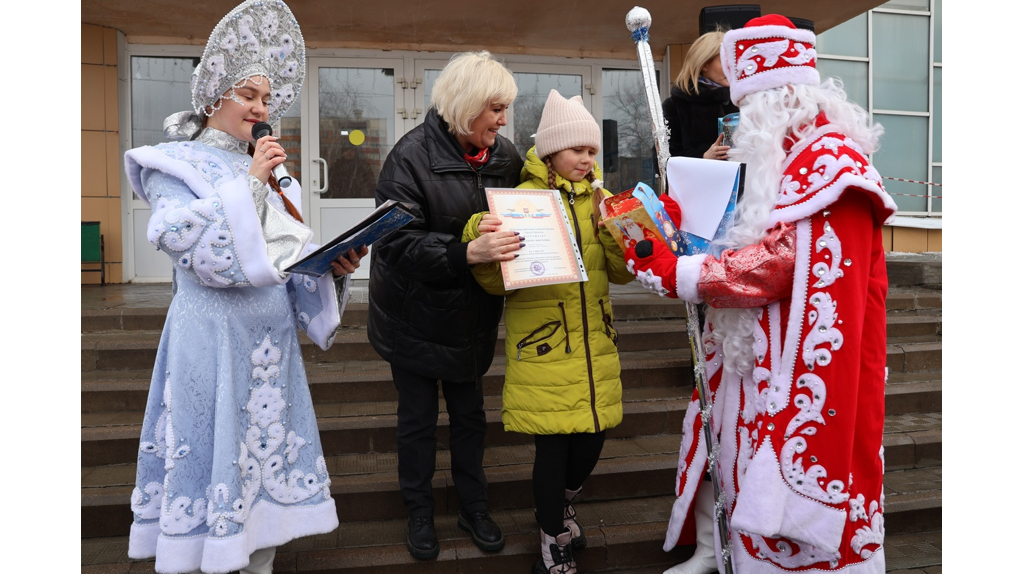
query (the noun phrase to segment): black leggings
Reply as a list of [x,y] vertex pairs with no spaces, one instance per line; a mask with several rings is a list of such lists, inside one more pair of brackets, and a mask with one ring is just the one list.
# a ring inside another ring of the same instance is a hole
[[556,536],[563,531],[563,515],[565,496],[565,490],[578,490],[591,473],[599,460],[605,439],[605,431],[597,433],[586,433],[543,435],[535,435],[536,451],[532,482],[538,521],[543,531],[550,536]]

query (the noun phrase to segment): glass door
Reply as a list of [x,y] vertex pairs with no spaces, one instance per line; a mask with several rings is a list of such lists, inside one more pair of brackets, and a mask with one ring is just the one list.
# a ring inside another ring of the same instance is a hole
[[411,119],[415,120],[414,125],[422,124],[429,108],[432,90],[434,84],[441,71],[447,64],[449,60],[430,60],[416,59],[415,64],[415,78],[413,82],[413,98]]
[[[374,207],[374,193],[378,176],[385,159],[404,130],[405,107],[395,104],[403,101],[403,63],[402,59],[366,61],[335,58],[309,58],[306,91],[307,108],[304,150],[309,150],[308,157],[303,159],[303,170],[307,175],[303,185],[307,187],[309,200],[308,221],[319,243],[325,243],[366,216]],[[365,260],[353,278],[364,279],[369,277],[369,261]]]
[[586,66],[557,66],[530,64],[509,64],[509,69],[513,72],[518,90],[518,95],[510,108],[509,125],[512,140],[524,161],[528,150],[532,147],[543,109],[551,89],[557,90],[563,97],[582,96],[585,107],[593,113],[591,98],[591,69]]

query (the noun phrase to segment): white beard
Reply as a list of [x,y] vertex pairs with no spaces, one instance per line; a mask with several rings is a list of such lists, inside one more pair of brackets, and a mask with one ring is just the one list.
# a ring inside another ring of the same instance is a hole
[[[815,119],[820,110],[825,112],[830,123],[861,146],[868,155],[876,150],[883,130],[866,111],[848,100],[840,82],[828,77],[821,85],[790,85],[748,94],[740,103],[741,120],[733,138],[735,145],[729,159],[747,163],[744,194],[737,207],[735,223],[719,246],[736,249],[757,243],[765,236],[769,219],[778,199],[786,153],[783,146],[785,138],[792,133],[796,145],[815,130]],[[706,318],[714,327],[714,339],[723,345],[725,371],[749,375],[753,367],[754,352],[752,347],[759,309],[717,309],[711,308]]]
[[[802,111],[792,110],[778,101],[780,94],[773,91],[748,95],[743,101],[740,110],[742,120],[734,137],[735,146],[730,154],[730,159],[746,163],[745,188],[737,207],[735,223],[721,243],[724,248],[736,249],[755,244],[765,236],[770,215],[777,204],[785,156],[783,140],[790,131],[794,118],[814,117],[818,109]],[[723,347],[723,367],[726,372],[749,376],[754,366],[754,334],[760,308],[736,308],[722,309],[710,308],[706,318],[713,326],[713,339]]]

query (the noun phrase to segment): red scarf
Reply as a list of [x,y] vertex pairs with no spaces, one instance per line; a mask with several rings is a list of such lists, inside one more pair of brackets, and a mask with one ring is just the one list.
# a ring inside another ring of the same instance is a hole
[[475,169],[482,167],[489,159],[489,148],[483,148],[474,156],[470,156],[467,152],[463,157],[467,162],[470,165]]

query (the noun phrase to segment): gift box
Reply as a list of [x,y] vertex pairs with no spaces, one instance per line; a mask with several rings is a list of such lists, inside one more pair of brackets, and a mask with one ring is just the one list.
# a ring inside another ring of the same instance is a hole
[[602,219],[615,240],[623,250],[636,245],[641,240],[648,239],[660,241],[679,257],[686,253],[686,239],[674,225],[654,191],[647,184],[639,183],[633,189],[605,198],[601,204]]

